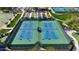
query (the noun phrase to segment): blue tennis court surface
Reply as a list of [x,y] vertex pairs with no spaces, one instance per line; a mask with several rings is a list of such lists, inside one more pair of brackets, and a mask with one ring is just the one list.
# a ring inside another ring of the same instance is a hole
[[34,26],[34,22],[28,21],[26,22],[25,20],[21,25],[21,26],[16,35],[14,39],[19,40],[31,40],[33,37],[33,32]]
[[29,21],[25,22],[27,21],[23,22],[20,28],[20,30],[33,30],[34,28],[34,22]]
[[43,23],[42,30],[56,30],[56,27],[53,25],[55,24],[50,21],[46,21],[44,22]]
[[53,31],[44,31],[43,34],[43,38],[41,39],[46,40],[55,40],[59,39],[59,35],[55,30]]
[[[59,26],[56,21],[41,21],[40,23],[39,21],[23,21],[19,29],[18,29],[18,32],[16,34],[13,40],[12,44],[33,44],[37,42],[40,40],[40,41],[42,44],[59,44],[59,43],[68,43],[68,42],[63,32],[62,32],[62,30],[59,28]],[[40,31],[38,31],[38,28],[40,28]],[[41,31],[41,32],[40,32]]]
[[17,34],[15,38],[17,40],[31,40],[33,36],[33,31],[29,30],[28,31],[26,30],[20,30]]
[[53,22],[51,21],[44,21],[43,24],[42,29],[43,27],[42,31],[43,29],[42,38],[44,40],[54,40],[59,39],[59,33],[57,32],[57,28],[55,27]]
[[[33,32],[34,28],[33,30],[34,26],[34,22],[26,21],[28,22],[24,21],[26,22],[23,22],[19,30],[18,31],[17,35],[16,35],[15,39],[20,40],[31,40],[33,35]],[[43,37],[42,39],[45,39],[48,40],[46,39],[51,40],[59,39],[59,35],[57,31],[55,26],[53,25],[55,24],[50,21],[44,21],[42,24],[44,25],[40,28],[44,28],[42,30],[43,35],[42,33]],[[36,25],[37,25],[37,24],[36,23]]]
[[37,42],[38,38],[38,33],[36,29],[38,25],[38,22],[36,21],[23,21],[20,27],[19,27],[17,32],[13,40],[12,44],[32,44],[36,42]]

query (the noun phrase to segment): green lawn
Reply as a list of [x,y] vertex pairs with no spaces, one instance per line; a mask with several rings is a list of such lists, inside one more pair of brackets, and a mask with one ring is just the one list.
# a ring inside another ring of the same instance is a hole
[[51,13],[53,17],[54,15],[54,17],[59,19],[62,20],[66,20],[71,18],[72,17],[68,14],[70,13],[65,13],[59,14],[55,13]]
[[79,18],[77,17],[79,17],[79,13],[52,13],[51,11],[52,16],[55,16],[53,17],[58,18],[62,25],[64,23],[68,25],[71,29],[78,30],[79,30],[79,23],[78,22]]
[[77,40],[79,44],[79,33],[73,33],[72,35],[77,39]]
[[0,29],[0,34],[4,34],[8,32],[10,29],[2,29],[1,31]]
[[[0,35],[3,34],[7,33],[10,29],[4,29],[0,30]],[[0,45],[3,45],[2,41],[3,41],[8,37],[2,37],[4,38],[0,38]]]
[[0,45],[4,45],[3,44],[0,40]]
[[75,18],[79,17],[79,13],[52,13],[51,11],[52,17],[53,15],[56,19],[57,18],[66,23],[71,22],[71,21],[77,19]]
[[0,38],[1,42],[4,42],[7,38],[9,36],[5,36],[5,37]]
[[9,27],[14,27],[14,26],[17,22],[19,19],[21,15],[22,14],[17,14],[17,15],[14,19],[8,26]]

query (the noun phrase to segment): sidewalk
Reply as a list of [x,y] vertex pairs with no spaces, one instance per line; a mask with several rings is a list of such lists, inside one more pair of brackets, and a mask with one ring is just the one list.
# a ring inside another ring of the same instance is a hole
[[48,8],[53,12],[51,13],[55,13],[55,12],[52,8]]
[[68,30],[64,31],[73,39],[75,44],[76,50],[77,51],[79,51],[79,46],[77,45],[79,45],[75,37],[73,37],[72,33],[77,32],[74,30],[66,31]]

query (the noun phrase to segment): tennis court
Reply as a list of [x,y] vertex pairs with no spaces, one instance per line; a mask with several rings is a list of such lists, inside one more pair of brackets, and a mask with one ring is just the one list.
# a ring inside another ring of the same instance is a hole
[[65,33],[63,33],[62,29],[60,27],[57,23],[59,22],[55,21],[43,21],[42,23],[41,21],[42,30],[43,30],[41,34],[41,41],[40,39],[41,44],[68,44],[69,43],[68,39],[65,35]]
[[42,32],[43,30],[42,35],[43,35],[42,39],[45,40],[45,39],[48,40],[54,39],[58,39],[58,32],[56,31],[56,27],[55,27],[53,22],[51,21],[43,21],[41,27],[42,25]]
[[[13,39],[11,40],[14,40],[10,43],[13,45],[22,45],[20,44],[25,45],[23,44],[27,45],[30,44],[34,44],[38,42],[40,42],[42,44],[69,44],[70,41],[69,40],[67,37],[66,35],[65,37],[65,34],[62,29],[58,23],[58,21],[54,20],[51,21],[47,20],[43,21],[45,20],[41,21],[37,21],[39,20],[33,21],[34,20],[31,20],[27,21],[23,21],[21,25],[20,25],[18,30]],[[10,37],[12,37],[11,35]]]
[[[36,22],[32,21],[24,21],[18,31],[12,43],[13,44],[31,44],[35,43],[38,39],[38,33],[36,29],[35,31],[36,25],[33,23],[37,23],[37,20]],[[35,34],[36,34],[36,35],[35,36]]]

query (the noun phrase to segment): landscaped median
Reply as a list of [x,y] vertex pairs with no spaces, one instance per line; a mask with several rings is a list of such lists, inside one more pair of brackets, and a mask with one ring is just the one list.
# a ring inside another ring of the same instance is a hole
[[73,33],[71,34],[75,37],[79,44],[79,33]]
[[13,20],[8,26],[9,27],[14,27],[14,24],[15,26],[17,22],[21,16],[21,14],[17,14],[15,18]]
[[0,30],[0,35],[3,34],[7,33],[10,29],[4,29]]
[[4,37],[3,34],[5,34],[11,30],[9,29],[3,29],[1,30],[0,31],[0,45],[3,45],[2,40],[3,42],[6,38],[6,34]]

